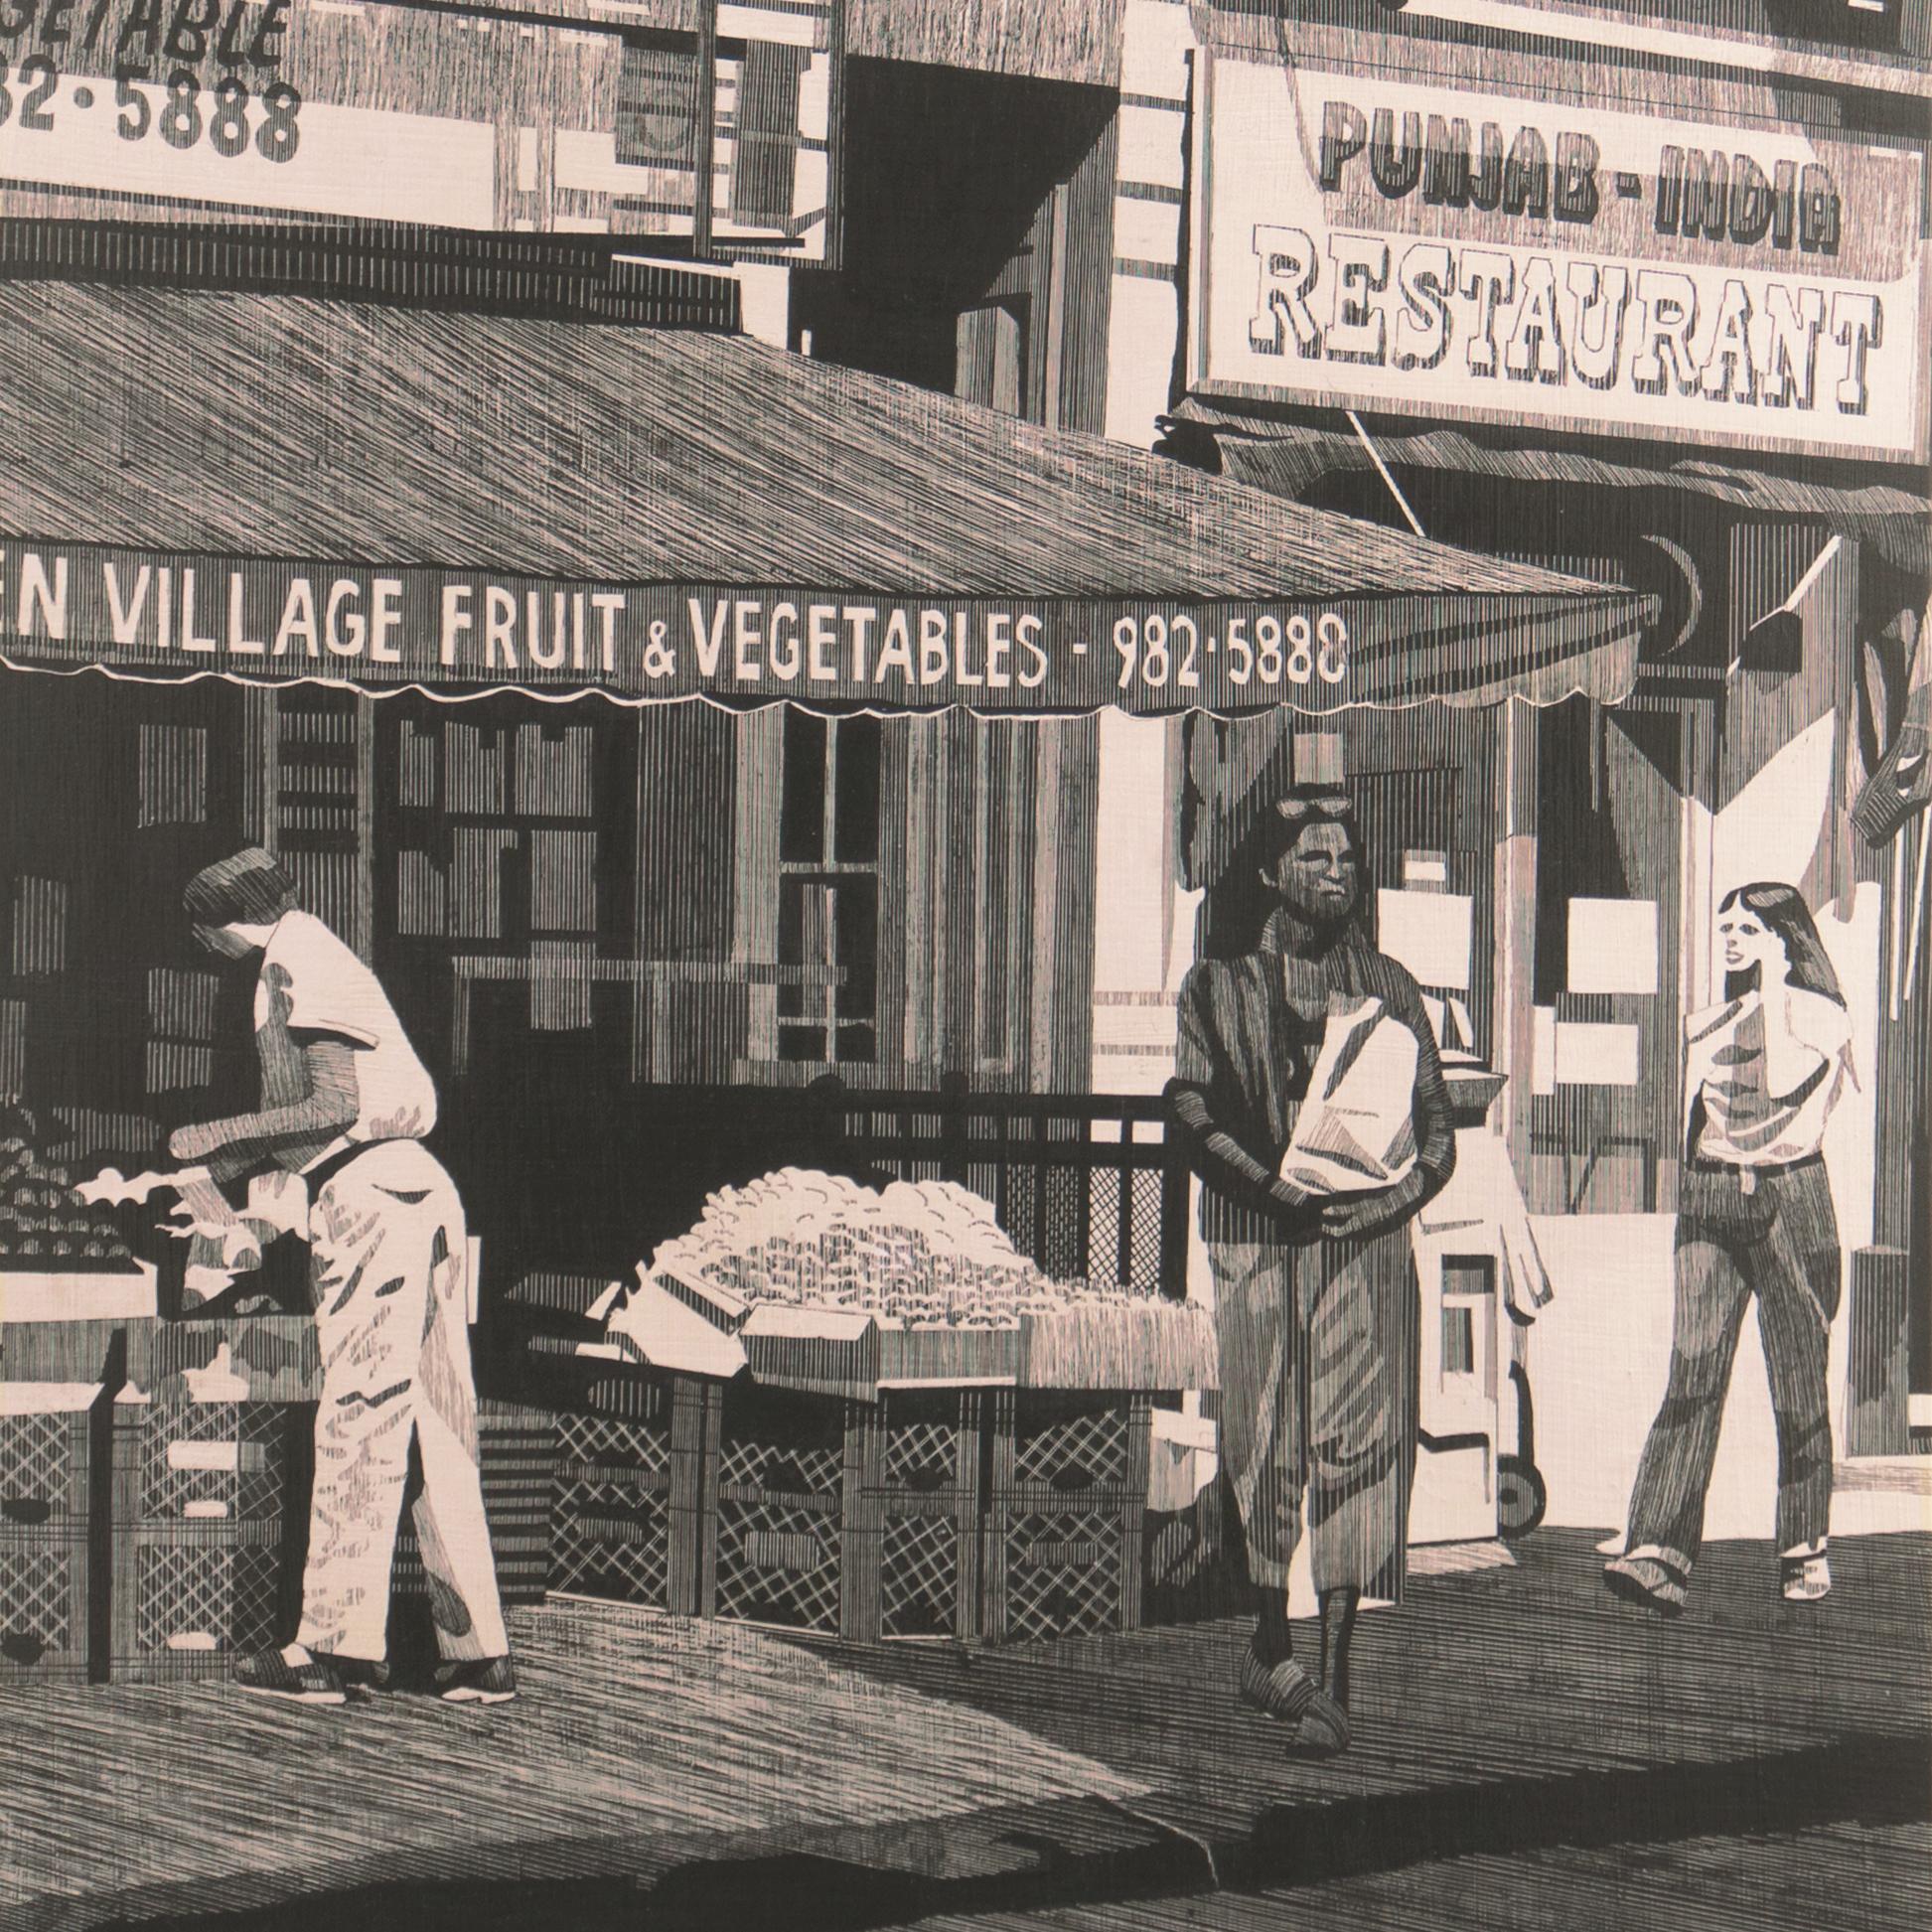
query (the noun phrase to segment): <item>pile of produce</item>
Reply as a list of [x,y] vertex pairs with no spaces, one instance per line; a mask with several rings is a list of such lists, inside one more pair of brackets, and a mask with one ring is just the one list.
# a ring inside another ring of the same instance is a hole
[[0,1109],[0,1265],[33,1273],[126,1268],[134,1264],[131,1250],[121,1234],[114,1210],[104,1205],[88,1206],[74,1190],[69,1168],[46,1158],[36,1147],[37,1121],[25,1110]]
[[953,1182],[894,1182],[881,1191],[815,1170],[786,1169],[711,1195],[696,1226],[657,1250],[649,1272],[708,1300],[727,1317],[743,1306],[776,1305],[845,1310],[912,1325],[1013,1329],[1025,1317],[1052,1314],[1095,1301],[1117,1304],[1122,1295],[1052,1279],[1013,1247],[985,1200]]

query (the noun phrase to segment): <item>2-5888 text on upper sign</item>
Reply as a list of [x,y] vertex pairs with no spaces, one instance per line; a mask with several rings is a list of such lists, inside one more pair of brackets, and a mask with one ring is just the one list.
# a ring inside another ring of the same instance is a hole
[[[268,162],[285,163],[293,159],[300,144],[301,93],[286,81],[271,81],[257,98],[240,75],[229,72],[208,88],[194,72],[179,68],[160,85],[123,71],[116,76],[113,101],[116,131],[122,141],[139,142],[153,134],[173,149],[185,151],[203,142],[223,159],[237,159],[251,149]],[[18,113],[21,129],[50,135],[57,130],[56,106],[63,75],[52,58],[36,53],[14,65],[0,56],[0,128]],[[60,105],[77,114],[91,111],[97,98],[90,84],[75,80]]]

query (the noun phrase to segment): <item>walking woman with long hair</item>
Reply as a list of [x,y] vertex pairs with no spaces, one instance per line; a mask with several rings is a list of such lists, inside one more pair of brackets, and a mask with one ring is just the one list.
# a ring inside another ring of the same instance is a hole
[[1614,1593],[1672,1616],[1682,1611],[1701,1539],[1722,1412],[1746,1305],[1755,1294],[1779,1445],[1776,1537],[1785,1598],[1813,1601],[1831,1588],[1827,1554],[1833,1461],[1827,1391],[1827,1338],[1840,1298],[1840,1239],[1821,1150],[1827,1121],[1852,1072],[1850,1015],[1803,896],[1785,883],[1757,883],[1734,890],[1721,901],[1715,931],[1725,970],[1724,1001],[1686,1020],[1687,1134],[1675,1248],[1674,1331],[1667,1392],[1647,1440],[1633,1492],[1625,1552],[1606,1565],[1605,1580]]

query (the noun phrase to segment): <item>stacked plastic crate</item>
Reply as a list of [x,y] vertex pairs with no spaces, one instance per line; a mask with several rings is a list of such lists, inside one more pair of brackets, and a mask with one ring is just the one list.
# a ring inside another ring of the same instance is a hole
[[985,1451],[987,1393],[973,1388],[929,1392],[884,1391],[877,1407],[854,1403],[848,1412],[848,1450],[859,1460],[859,1518],[848,1535],[847,1589],[855,1598],[849,1633],[863,1638],[978,1637],[981,1614],[981,1525],[986,1493]]
[[1141,1394],[1000,1390],[992,1395],[991,1490],[987,1517],[984,1636],[992,1644],[1138,1628],[1142,1614],[1144,1529],[1148,1487],[1151,1399]]
[[846,1453],[848,1412],[855,1406],[836,1398],[758,1388],[742,1378],[724,1392],[710,1545],[700,1555],[713,1583],[708,1608],[718,1616],[829,1633],[851,1634],[844,1577],[847,1532],[859,1519],[858,1470]]
[[979,1390],[884,1391],[876,1403],[763,1388],[746,1381],[725,1392],[717,1469],[714,1548],[706,1551],[712,1587],[704,1598],[715,1615],[838,1635],[853,1641],[926,1637],[976,1638],[980,1632],[980,1547],[985,1493],[985,1393]]
[[289,1434],[302,1412],[287,1404],[181,1398],[155,1399],[124,1391],[112,1406],[112,1609],[109,1650],[114,1677],[152,1679],[226,1672],[236,1654],[273,1645],[288,1601],[295,1552],[286,1548]]
[[87,1674],[93,1597],[104,1581],[88,1546],[104,1394],[100,1384],[0,1384],[0,1683],[25,1678],[78,1678]]
[[713,1535],[719,1399],[715,1384],[627,1363],[551,1360],[541,1386],[546,1401],[555,1403],[557,1437],[549,1523],[548,1586],[553,1592],[611,1598],[688,1614],[699,1612]]

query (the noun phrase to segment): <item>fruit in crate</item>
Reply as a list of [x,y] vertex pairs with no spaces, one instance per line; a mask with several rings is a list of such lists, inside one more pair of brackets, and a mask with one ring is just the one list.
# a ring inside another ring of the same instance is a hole
[[87,1203],[76,1190],[68,1167],[47,1157],[35,1144],[37,1121],[29,1112],[10,1109],[0,1113],[0,1267],[39,1273],[129,1269],[136,1263],[112,1209]]
[[814,1170],[786,1169],[711,1195],[696,1226],[657,1250],[647,1271],[661,1281],[675,1281],[684,1298],[727,1297],[735,1305],[834,1309],[908,1327],[1017,1329],[1027,1316],[1145,1297],[1051,1278],[1014,1247],[984,1199],[956,1184],[938,1181],[894,1182],[881,1191]]

